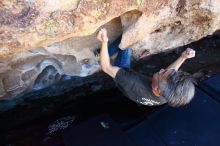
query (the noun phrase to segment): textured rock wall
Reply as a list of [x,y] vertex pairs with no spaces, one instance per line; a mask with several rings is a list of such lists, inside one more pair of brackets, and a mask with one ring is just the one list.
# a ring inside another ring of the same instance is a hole
[[[203,37],[211,34],[220,28],[220,1],[218,0],[174,0],[171,1],[158,11],[154,11],[148,14],[144,13],[139,16],[135,14],[130,14],[130,13],[121,16],[123,20],[123,17],[132,17],[126,15],[136,15],[136,21],[127,27],[123,32],[123,36],[122,41],[120,45],[121,48],[125,48],[131,46],[136,53],[134,55],[139,57],[144,50],[150,54],[154,54],[163,51],[185,45],[191,42],[198,40]],[[127,24],[127,21],[121,21],[124,22]]]
[[128,0],[55,0],[51,1],[47,0],[0,0],[0,99],[12,99],[18,95],[34,90],[42,89],[60,80],[63,75],[76,76],[87,76],[92,74],[100,69],[97,58],[94,53],[100,44],[95,37],[95,34],[99,28],[104,25],[108,30],[110,42],[117,38],[122,33],[122,40],[119,46],[123,49],[130,47],[134,50],[133,57],[138,58],[144,54],[149,55],[175,48],[200,39],[205,36],[210,35],[220,28],[220,0]]
[[[100,70],[100,67],[97,56],[94,53],[100,45],[94,34],[82,37],[75,37],[47,46],[38,48],[11,55],[5,58],[0,60],[0,95],[1,99],[12,99],[18,95],[29,92],[29,91],[42,89],[52,84],[57,82],[61,79],[63,75],[72,76],[77,76],[84,77],[92,74]],[[109,34],[110,40],[118,37],[121,33],[121,24],[119,18],[116,18],[104,26],[109,30],[113,31],[119,29],[118,31]]]

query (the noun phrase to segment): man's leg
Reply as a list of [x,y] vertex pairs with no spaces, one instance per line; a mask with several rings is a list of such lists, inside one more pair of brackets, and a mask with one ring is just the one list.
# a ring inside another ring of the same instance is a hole
[[113,55],[120,50],[118,47],[119,43],[120,44],[122,36],[119,37],[113,42],[109,45],[108,50],[109,56],[112,56]]
[[131,66],[131,60],[132,50],[133,49],[129,48],[125,50],[122,50],[120,48],[116,59],[114,65],[122,68],[128,68],[128,70]]

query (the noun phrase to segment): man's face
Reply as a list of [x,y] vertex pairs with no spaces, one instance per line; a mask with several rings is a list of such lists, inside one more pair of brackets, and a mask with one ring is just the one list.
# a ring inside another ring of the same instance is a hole
[[160,95],[160,91],[159,84],[161,84],[166,83],[163,81],[166,81],[168,76],[169,76],[172,71],[172,69],[166,70],[168,69],[162,69],[158,72],[154,73],[152,80],[152,91],[155,95],[159,97]]

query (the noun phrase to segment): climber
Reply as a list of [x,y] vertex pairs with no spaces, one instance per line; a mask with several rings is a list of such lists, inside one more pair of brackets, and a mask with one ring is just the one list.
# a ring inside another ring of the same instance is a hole
[[[132,52],[131,48],[125,49],[127,50],[122,50],[117,47],[120,42],[120,38],[115,41],[108,49],[108,41],[107,30],[104,28],[99,31],[97,35],[97,39],[101,41],[100,60],[101,67],[103,71],[112,77],[121,91],[129,98],[135,102],[141,104],[150,106],[159,105],[166,103],[171,106],[176,107],[184,105],[189,103],[193,97],[195,92],[194,81],[191,75],[185,72],[179,70],[180,67],[186,59],[192,58],[195,56],[195,52],[193,49],[187,48],[181,55],[178,59],[165,69],[161,69],[160,71],[153,74],[152,81],[148,77],[136,72],[130,68],[131,58]],[[111,65],[110,60],[110,56],[118,52],[114,65]]]

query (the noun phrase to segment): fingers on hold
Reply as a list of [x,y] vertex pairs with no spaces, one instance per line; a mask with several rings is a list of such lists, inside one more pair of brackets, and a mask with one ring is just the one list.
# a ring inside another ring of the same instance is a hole
[[97,34],[97,36],[100,36],[101,32],[101,30],[99,30]]
[[99,29],[97,34],[101,34],[103,32],[103,28],[100,29],[100,31]]
[[104,28],[102,28],[101,27],[100,32],[103,32],[104,30]]

